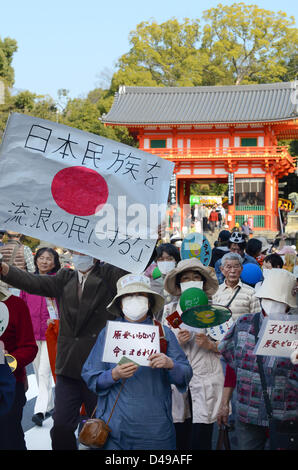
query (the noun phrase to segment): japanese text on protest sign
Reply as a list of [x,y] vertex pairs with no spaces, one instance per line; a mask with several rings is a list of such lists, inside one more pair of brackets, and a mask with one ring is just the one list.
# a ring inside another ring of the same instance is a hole
[[159,331],[158,326],[133,323],[127,323],[112,321],[107,321],[105,344],[102,361],[106,362],[117,363],[124,357],[130,359],[139,365],[149,366],[149,362],[148,359],[150,355],[160,352]]
[[20,114],[12,114],[8,121],[0,153],[0,223],[1,229],[9,229],[74,250],[84,253],[136,273],[143,271],[150,257],[156,242],[158,225],[165,216],[170,180],[174,164],[158,157],[129,146],[89,133],[52,122]]
[[263,324],[259,334],[259,338],[253,354],[260,355],[273,356],[286,357],[290,357],[294,349],[298,349],[298,316],[293,316],[291,320],[278,320],[267,318],[263,321]]

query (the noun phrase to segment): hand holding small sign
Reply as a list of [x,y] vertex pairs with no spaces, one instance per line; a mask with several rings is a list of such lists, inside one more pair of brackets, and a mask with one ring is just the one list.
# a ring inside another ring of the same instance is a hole
[[200,333],[195,335],[195,343],[196,343],[198,347],[205,349],[206,351],[210,351],[217,352],[217,343],[211,340],[204,334]]
[[119,364],[114,368],[112,370],[112,376],[115,382],[121,379],[125,379],[129,378],[133,376],[137,370],[139,366],[132,362],[128,362],[128,363]]
[[172,359],[165,354],[163,353],[158,353],[151,355],[148,359],[150,362],[150,367],[153,368],[161,368],[172,369],[174,365]]
[[191,335],[190,331],[186,330],[180,330],[178,333],[178,338],[179,344],[183,345],[189,341],[191,337]]

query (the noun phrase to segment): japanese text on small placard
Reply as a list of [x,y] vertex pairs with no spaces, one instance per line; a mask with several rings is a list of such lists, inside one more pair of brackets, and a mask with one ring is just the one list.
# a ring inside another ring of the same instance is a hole
[[294,349],[298,349],[298,326],[297,317],[292,320],[282,320],[264,319],[264,325],[260,331],[259,338],[254,353],[257,355],[276,356],[283,357],[290,357],[290,356]]
[[152,325],[125,322],[108,321],[106,329],[106,336],[102,362],[118,363],[121,359],[124,356],[130,359],[140,365],[149,366],[148,358],[153,354],[160,352],[159,331],[158,326]]

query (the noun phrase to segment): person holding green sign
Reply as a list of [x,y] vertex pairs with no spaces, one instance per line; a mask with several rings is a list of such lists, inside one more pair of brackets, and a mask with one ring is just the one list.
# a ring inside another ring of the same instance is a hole
[[[180,297],[175,307],[178,313],[182,314],[180,325],[176,328],[172,326],[179,343],[186,355],[193,370],[193,376],[190,382],[188,392],[181,394],[173,387],[173,405],[172,409],[177,438],[177,449],[206,450],[211,450],[212,444],[213,423],[215,422],[221,399],[224,377],[217,349],[217,343],[206,334],[206,329],[213,324],[210,322],[208,301],[218,289],[218,282],[213,268],[205,266],[196,258],[191,258],[180,261],[175,269],[166,276],[164,287],[170,294]],[[203,329],[189,327],[183,323],[183,311],[195,306],[193,303],[206,307],[206,317],[202,316],[203,320],[207,327]],[[169,322],[164,318],[165,324]]]

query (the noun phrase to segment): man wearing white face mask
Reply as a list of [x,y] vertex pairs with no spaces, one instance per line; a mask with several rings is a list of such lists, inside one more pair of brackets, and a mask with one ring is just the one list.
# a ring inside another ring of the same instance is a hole
[[73,251],[73,263],[76,269],[74,270],[66,268],[62,269],[54,276],[31,274],[3,263],[1,277],[4,281],[29,293],[56,299],[59,306],[60,318],[59,333],[57,345],[56,369],[55,404],[53,417],[54,425],[51,430],[52,446],[53,450],[77,450],[75,431],[80,420],[80,408],[84,402],[86,412],[90,417],[96,402],[96,396],[87,387],[81,377],[81,369],[93,346],[99,333],[106,326],[106,321],[115,318],[106,308],[116,293],[116,284],[118,279],[126,273],[122,270],[106,263],[102,263],[89,256]]
[[[296,307],[296,299],[292,292],[296,282],[295,275],[283,269],[271,269],[265,277],[261,287],[257,290],[256,295],[260,300],[262,312],[255,314],[248,314],[241,316],[231,328],[217,347],[233,372],[230,377],[229,383],[225,382],[222,401],[218,416],[218,425],[226,424],[228,417],[228,405],[234,388],[236,388],[237,396],[236,418],[237,422],[236,426],[239,450],[264,450],[267,439],[267,431],[269,425],[261,382],[259,365],[257,363],[257,356],[253,354],[256,343],[257,323],[260,329],[266,316],[289,314],[290,307]],[[291,362],[290,358],[270,356],[263,356],[262,361],[267,390],[274,418],[283,423],[289,420],[295,422],[298,429],[297,408],[298,403],[297,390],[297,367]]]

